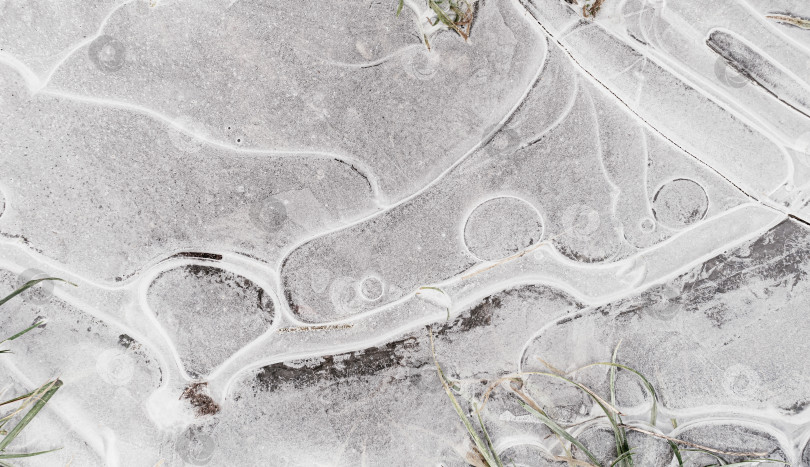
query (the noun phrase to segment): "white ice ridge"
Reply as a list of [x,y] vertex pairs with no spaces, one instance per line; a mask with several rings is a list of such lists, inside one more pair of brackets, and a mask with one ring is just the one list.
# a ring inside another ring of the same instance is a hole
[[[12,333],[44,318],[47,325],[7,344],[14,352],[1,358],[0,389],[14,397],[57,375],[66,383],[17,443],[19,451],[64,446],[25,465],[461,465],[468,436],[440,386],[434,356],[463,404],[479,399],[490,382],[510,373],[544,370],[541,360],[568,370],[609,358],[620,342],[619,360],[647,374],[661,395],[658,423],[648,426],[650,393],[619,371],[617,403],[631,426],[728,451],[761,449],[796,466],[810,462],[810,419],[802,321],[810,263],[810,118],[807,113],[810,31],[767,18],[776,14],[810,19],[810,9],[796,1],[725,0],[715,5],[649,0],[605,1],[599,13],[563,0],[477,2],[468,42],[438,20],[437,3],[407,0],[398,18],[398,0],[361,6],[336,1],[312,10],[277,2],[129,1],[44,3],[33,9],[13,0],[0,3],[0,217],[0,283],[6,294],[37,273],[70,281],[30,290],[0,308],[0,328]],[[497,453],[519,466],[566,454],[562,445],[508,396],[503,386],[481,412]],[[587,398],[526,377],[520,387],[544,394],[543,406],[578,438],[599,440],[599,411]],[[576,374],[588,387],[603,391],[607,372]],[[654,466],[674,464],[666,448]]]

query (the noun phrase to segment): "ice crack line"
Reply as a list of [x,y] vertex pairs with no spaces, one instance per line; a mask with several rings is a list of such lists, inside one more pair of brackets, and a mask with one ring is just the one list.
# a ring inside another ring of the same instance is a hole
[[674,141],[668,136],[645,119],[628,105],[625,101],[583,66],[575,57],[571,51],[534,16],[528,8],[525,9],[535,18],[536,22],[549,38],[553,40],[566,54],[579,69],[602,88],[609,93],[631,113],[648,127],[679,149],[691,157],[727,182],[740,192],[750,199],[760,204],[765,207],[779,212],[787,217],[793,218],[800,221],[804,224],[810,226],[810,222],[802,218],[791,210],[786,209],[765,197],[758,197],[743,188],[723,173],[711,165],[690,152]]

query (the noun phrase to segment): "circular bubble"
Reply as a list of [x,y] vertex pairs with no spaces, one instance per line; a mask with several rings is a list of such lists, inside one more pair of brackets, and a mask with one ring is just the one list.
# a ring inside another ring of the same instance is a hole
[[405,55],[404,63],[404,67],[407,74],[412,77],[419,80],[428,80],[433,78],[436,74],[440,64],[440,60],[438,52],[431,52],[424,48],[419,47],[412,49],[411,53]]
[[746,77],[742,75],[731,66],[728,63],[723,57],[718,57],[714,66],[714,72],[719,81],[726,86],[733,88],[741,88],[747,85],[749,81]]
[[670,321],[682,310],[682,306],[680,302],[680,292],[674,287],[670,285],[667,285],[660,294],[658,301],[652,304],[650,310],[651,315],[657,319],[663,321]]
[[692,224],[704,218],[708,210],[709,200],[704,188],[695,181],[688,179],[675,179],[663,185],[656,193],[653,199],[653,213],[658,221],[671,228],[682,228]]
[[598,230],[601,224],[601,216],[597,211],[589,206],[580,204],[575,204],[568,207],[563,214],[562,220],[563,234],[569,236],[582,240],[587,240],[591,238],[592,234]]
[[284,225],[287,218],[287,210],[285,204],[279,199],[274,197],[270,197],[254,205],[251,211],[251,219],[254,224],[266,232],[271,233],[275,233],[281,230]]
[[134,374],[134,362],[126,350],[108,349],[101,353],[97,359],[96,366],[96,370],[103,380],[109,384],[120,386],[124,386],[130,382]]
[[[54,281],[42,281],[23,292],[20,296],[23,300],[29,303],[40,305],[48,303],[53,295],[54,287]],[[27,269],[20,274],[17,279],[17,288],[21,287],[29,281],[52,277],[39,269]]]
[[[488,154],[493,156],[498,155],[502,155],[509,156],[521,148],[522,140],[520,134],[515,127],[507,123],[498,128],[498,125],[492,125],[485,129],[480,138],[486,142],[484,149]],[[490,134],[497,129],[494,134]]]
[[329,296],[337,314],[350,314],[359,311],[362,305],[361,298],[356,286],[356,279],[349,277],[338,277],[330,284],[329,291]]
[[742,400],[755,400],[760,392],[760,377],[758,373],[749,366],[741,364],[737,364],[730,367],[724,372],[723,379],[723,386],[727,394],[734,398]]
[[538,211],[526,201],[511,197],[498,197],[486,201],[476,207],[467,218],[464,229],[464,241],[469,251],[478,258],[488,261],[504,258],[515,254],[540,241],[543,235],[543,224],[542,219]]
[[200,428],[190,427],[181,435],[176,444],[176,450],[180,457],[186,462],[193,465],[205,465],[209,463],[213,457],[216,447],[216,441],[210,436],[200,432]]
[[378,300],[383,297],[384,289],[384,284],[378,277],[370,276],[363,279],[360,283],[360,293],[366,300],[373,301]]
[[120,70],[125,64],[126,59],[125,46],[118,40],[113,37],[106,35],[102,35],[93,41],[88,48],[89,57],[96,67],[105,72],[114,72]]
[[646,233],[650,233],[654,231],[656,226],[655,222],[652,218],[646,217],[641,220],[639,224],[639,228],[642,232]]

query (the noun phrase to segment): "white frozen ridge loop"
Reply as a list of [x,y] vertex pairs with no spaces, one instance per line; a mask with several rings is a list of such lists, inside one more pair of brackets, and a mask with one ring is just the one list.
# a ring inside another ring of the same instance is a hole
[[[32,326],[27,334],[1,344],[0,402],[25,394],[58,376],[65,384],[2,454],[60,450],[20,460],[20,465],[143,466],[226,465],[481,466],[466,427],[459,419],[443,382],[483,437],[475,407],[503,465],[610,465],[618,455],[609,422],[587,391],[538,373],[562,373],[600,395],[622,414],[637,466],[666,467],[679,464],[668,440],[683,447],[684,466],[762,458],[810,466],[810,386],[805,319],[810,278],[810,6],[800,1],[518,0],[499,1],[415,0],[373,2],[331,1],[312,7],[284,1],[119,0],[46,2],[0,1],[0,297],[32,279],[53,276],[70,282],[43,282],[0,307],[0,340]],[[517,402],[526,397],[583,444],[566,442]],[[604,366],[615,354],[617,361],[642,373],[656,393],[632,372]]]

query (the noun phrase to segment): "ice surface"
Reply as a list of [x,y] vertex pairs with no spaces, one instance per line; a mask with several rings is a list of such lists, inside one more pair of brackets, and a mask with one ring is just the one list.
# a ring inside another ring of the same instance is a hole
[[[667,438],[711,449],[732,463],[753,451],[797,465],[810,465],[810,375],[806,318],[810,286],[810,31],[783,19],[810,20],[810,8],[802,1],[605,0],[596,16],[583,15],[583,3],[566,0],[477,1],[469,41],[440,25],[426,0],[406,0],[399,16],[397,0],[308,2],[183,0],[75,1],[0,0],[0,296],[33,278],[56,275],[75,284],[45,282],[0,307],[0,340],[46,318],[47,324],[0,346],[0,401],[19,396],[58,375],[65,384],[8,451],[62,450],[22,460],[19,465],[144,466],[229,465],[478,466],[471,439],[443,387],[438,366],[474,427],[477,409],[505,466],[563,466],[592,459],[561,441],[518,402],[522,393],[575,436],[607,467],[618,454],[605,414],[585,391],[540,372],[569,372],[573,379],[609,399],[611,375],[608,366],[581,367],[612,358],[641,372],[655,388],[659,417],[651,421],[652,391],[631,371],[616,372],[615,396],[638,467],[677,465]],[[684,466],[715,463],[711,455],[685,451]]]

